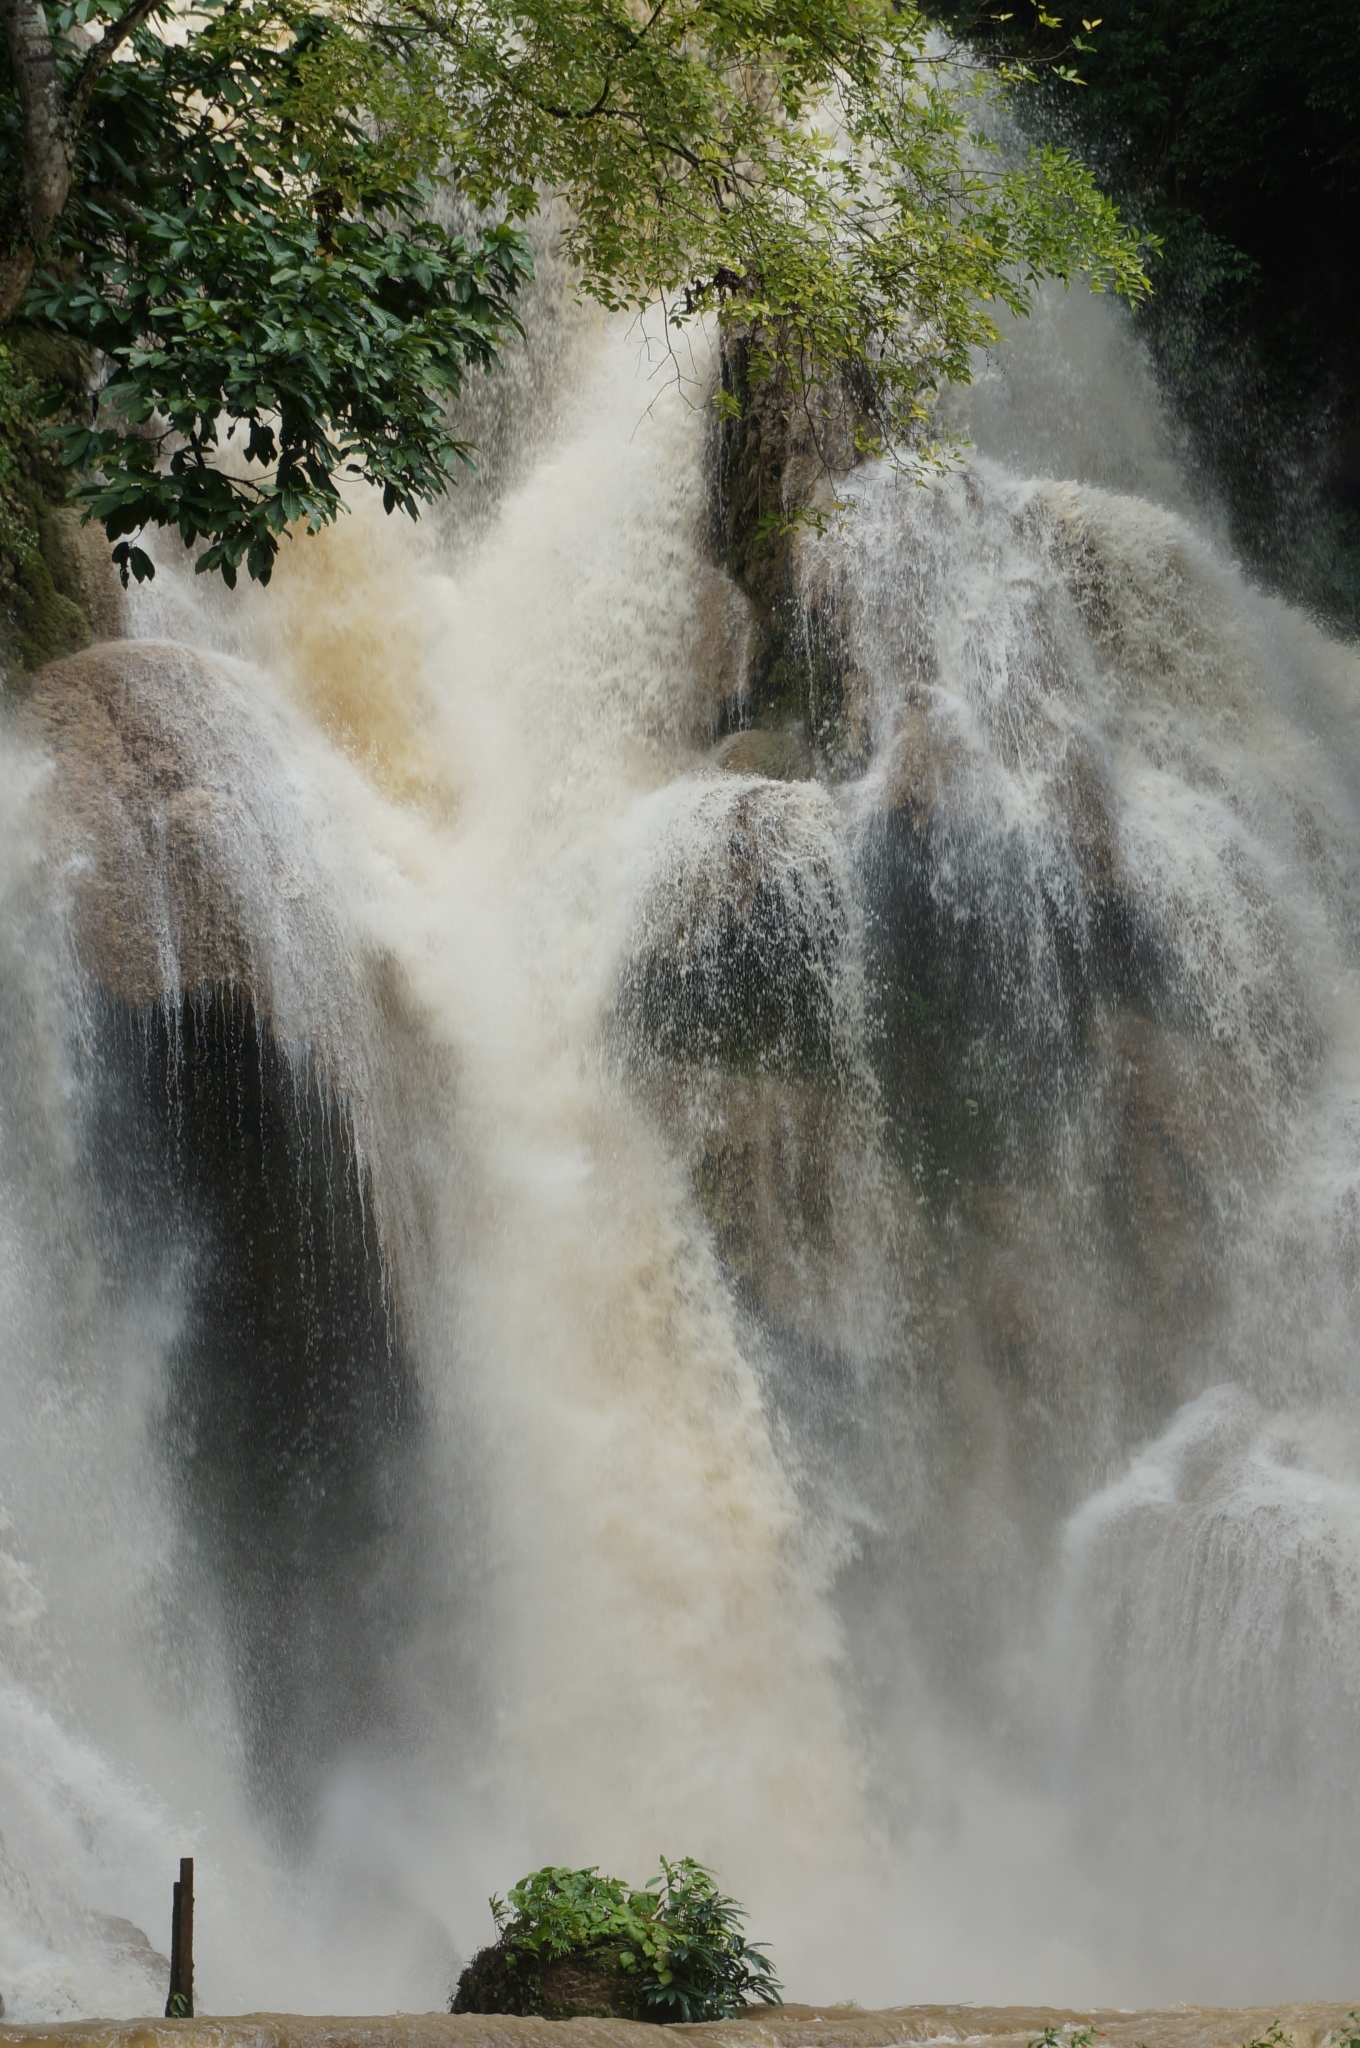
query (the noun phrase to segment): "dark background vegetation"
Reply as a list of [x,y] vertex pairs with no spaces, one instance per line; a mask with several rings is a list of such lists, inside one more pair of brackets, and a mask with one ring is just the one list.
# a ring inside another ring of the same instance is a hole
[[[1183,419],[1194,457],[1230,512],[1236,544],[1255,571],[1348,635],[1360,628],[1360,3],[1350,0],[1095,0],[1080,8],[1046,0],[1047,27],[1034,0],[925,0],[931,14],[985,56],[1037,59],[1040,76],[1020,94],[1025,124],[1077,146],[1130,217],[1163,242],[1151,266],[1156,296],[1139,316],[1165,388]],[[1045,63],[1077,67],[1084,84],[1076,88],[1043,69]],[[1070,53],[1074,34],[1094,49]],[[1081,16],[1100,22],[1087,38]]]

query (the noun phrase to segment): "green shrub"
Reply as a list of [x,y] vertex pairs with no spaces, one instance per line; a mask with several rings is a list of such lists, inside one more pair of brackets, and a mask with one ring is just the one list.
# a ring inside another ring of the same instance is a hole
[[743,1930],[744,1914],[735,1901],[720,1892],[713,1874],[689,1857],[673,1862],[662,1859],[659,1874],[640,1890],[598,1872],[547,1866],[519,1881],[505,1901],[491,1898],[505,1968],[516,1982],[518,2010],[542,2010],[541,1976],[546,1967],[570,1957],[598,1957],[627,1981],[638,2017],[662,2021],[703,2021],[733,2016],[749,2003],[779,2004],[781,1987],[761,1946],[747,1942]]

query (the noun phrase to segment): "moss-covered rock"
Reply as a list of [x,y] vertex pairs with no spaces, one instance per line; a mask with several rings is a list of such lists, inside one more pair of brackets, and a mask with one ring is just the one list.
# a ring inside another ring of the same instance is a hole
[[88,645],[97,634],[107,638],[122,630],[119,592],[101,535],[85,528],[66,501],[70,479],[46,445],[41,429],[48,420],[75,417],[85,405],[86,371],[77,349],[53,337],[16,325],[0,341],[0,686],[22,694],[33,670]]
[[91,639],[90,627],[79,605],[58,588],[50,563],[39,544],[34,544],[31,527],[17,521],[0,527],[0,627],[3,656],[10,688],[23,689],[27,675],[50,661],[87,646]]
[[624,1973],[616,1947],[602,1946],[536,1965],[526,1956],[513,1961],[504,1939],[479,1951],[461,1973],[449,2009],[456,2014],[502,2014],[563,2019],[586,2017],[636,2019],[658,2016],[641,2009],[637,1976]]

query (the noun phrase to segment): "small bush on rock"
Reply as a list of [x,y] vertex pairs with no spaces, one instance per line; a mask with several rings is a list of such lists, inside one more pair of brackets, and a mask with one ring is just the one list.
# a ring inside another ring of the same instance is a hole
[[720,1892],[713,1874],[689,1857],[672,1863],[662,1858],[659,1874],[640,1890],[591,1869],[543,1868],[520,1881],[505,1900],[490,1900],[500,1939],[477,1955],[463,1972],[449,2008],[455,2012],[508,2012],[556,2017],[599,2015],[659,2021],[705,2021],[733,2016],[749,2003],[779,2004],[781,1987],[761,1946],[745,1940],[744,1914],[735,1901]]

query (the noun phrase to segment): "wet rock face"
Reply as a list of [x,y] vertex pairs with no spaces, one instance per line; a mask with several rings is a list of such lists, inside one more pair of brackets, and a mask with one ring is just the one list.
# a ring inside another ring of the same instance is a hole
[[287,1838],[305,1836],[331,1757],[391,1725],[397,1710],[389,1678],[398,1665],[417,1574],[410,1547],[418,1486],[420,1406],[416,1370],[386,1277],[372,1199],[344,1109],[297,1047],[281,1048],[254,1011],[226,987],[141,1011],[103,999],[94,1006],[94,1032],[102,1078],[92,1144],[102,1191],[106,1263],[132,1286],[170,1290],[179,1311],[167,1351],[159,1450],[178,1510],[183,1545],[176,1568],[190,1610],[221,1615],[252,1791],[271,1825]]
[[[831,819],[826,844],[846,911],[841,962],[855,955],[861,996],[830,1064],[750,1055],[716,967],[693,974],[695,916],[656,921],[631,1016],[656,1058],[645,1084],[736,1293],[768,1345],[770,1389],[807,1477],[838,1442],[874,1526],[843,1589],[854,1660],[868,1672],[907,1608],[919,1641],[986,1716],[993,1645],[1014,1628],[1060,1518],[1203,1384],[1227,1321],[1242,1212],[1272,1173],[1272,1106],[1312,1055],[1306,973],[1295,971],[1268,875],[1244,851],[1258,818],[1275,831],[1254,758],[1232,754],[1259,714],[1258,656],[1224,620],[1220,573],[1174,519],[1073,487],[1017,485],[982,466],[927,493],[858,472],[844,518],[795,528],[761,553],[758,520],[777,503],[816,508],[816,488],[767,393],[723,444],[725,555],[763,610],[742,731],[728,735],[709,760],[772,794],[810,772]],[[744,959],[730,939],[707,958],[733,962],[732,984],[796,971],[797,947],[765,940]],[[731,883],[689,848],[684,871],[705,881],[715,901]],[[764,899],[787,920],[796,889]]]
[[848,943],[848,907],[821,792],[765,782],[702,785],[692,805],[674,819],[641,902],[621,973],[615,1005],[615,1028],[636,1056],[791,1070],[829,1065],[837,1054],[839,982]]
[[102,644],[52,664],[38,673],[23,713],[54,759],[55,779],[52,803],[70,859],[74,935],[82,958],[109,995],[136,1008],[198,985],[234,984],[253,999],[253,960],[239,911],[231,902],[218,841],[234,824],[220,774],[205,780],[182,747],[166,701],[179,697],[182,713],[207,704],[222,682],[216,665],[191,650],[167,644],[128,641]]
[[319,857],[326,822],[295,759],[300,737],[283,706],[230,663],[171,643],[115,641],[76,654],[41,670],[19,715],[53,765],[46,800],[48,851],[77,957],[94,983],[114,1001],[139,1010],[205,989],[230,987],[269,1029],[312,1048],[335,1086],[361,1093],[366,1001],[337,898]]
[[713,751],[713,763],[730,773],[781,781],[809,780],[813,772],[812,749],[801,731],[746,728],[729,734]]
[[105,1269],[127,1287],[175,1304],[159,1448],[179,1512],[178,1595],[190,1614],[222,1617],[250,1779],[262,1810],[285,1837],[305,1835],[322,1778],[337,1751],[391,1725],[403,1633],[418,1598],[414,1552],[420,1419],[415,1364],[396,1303],[371,1160],[371,1090],[376,1000],[348,948],[289,773],[284,740],[229,666],[173,645],[116,641],[42,670],[20,714],[53,763],[45,795],[47,858],[65,885],[72,945],[83,979],[92,1076],[89,1143]]
[[1108,1002],[1166,1003],[1171,965],[1165,944],[1124,884],[1099,792],[1075,770],[1063,788],[1068,811],[1041,840],[1018,830],[979,828],[973,802],[987,799],[956,742],[914,707],[888,756],[879,799],[859,838],[859,860],[867,929],[867,979],[874,1022],[874,1054],[887,1110],[901,1132],[939,1168],[959,1154],[994,1168],[1013,1144],[1029,1145],[1083,1081],[1094,1017]]
[[1043,1142],[1027,1152],[997,1147],[968,1170],[960,1155],[946,1194],[976,1361],[996,1394],[1016,1484],[1027,1474],[1063,1499],[1095,1447],[1137,1441],[1202,1384],[1200,1346],[1224,1300],[1232,1197],[1258,1169],[1259,1130],[1241,1102],[1242,1077],[1225,1053],[1126,1005],[1100,1004],[1089,1021],[1071,1099]]
[[[1220,1194],[1251,1148],[1222,1142],[1243,1077],[1230,1054],[1194,1029],[1174,948],[1127,863],[1111,766],[1092,722],[1071,716],[1067,676],[989,680],[993,695],[971,724],[960,693],[940,687],[940,654],[911,610],[889,641],[863,601],[862,640],[847,639],[857,723],[872,737],[864,772],[841,786],[783,781],[828,760],[797,733],[762,727],[728,736],[710,758],[740,782],[739,793],[698,805],[657,866],[625,967],[619,1012],[651,1063],[645,1084],[741,1300],[757,1314],[780,1360],[780,1399],[817,1414],[809,1439],[829,1434],[812,1382],[863,1391],[865,1359],[888,1436],[896,1403],[920,1411],[922,1369],[935,1377],[959,1498],[988,1498],[992,1517],[1049,1515],[1194,1386],[1194,1337],[1219,1304],[1226,1221]],[[807,906],[823,872],[835,879],[835,918],[809,918]],[[820,810],[820,839],[777,826],[797,804]],[[856,625],[828,569],[823,596]],[[993,1445],[976,1469],[957,1443]],[[999,1586],[1008,1576],[1014,1546],[999,1543]]]
[[740,1299],[800,1352],[811,1346],[825,1356],[844,1346],[852,1330],[871,1353],[884,1347],[883,1310],[871,1269],[893,1229],[900,1231],[905,1252],[908,1223],[900,1212],[894,1182],[879,1170],[873,1102],[851,1082],[830,1073],[785,1074],[674,1062],[649,1074],[649,1100],[676,1154],[685,1160],[696,1199]]
[[1107,1217],[1124,1248],[1130,1275],[1149,1313],[1184,1327],[1204,1308],[1216,1256],[1223,1249],[1225,1225],[1221,1190],[1242,1187],[1261,1166],[1262,1137],[1254,1106],[1244,1099],[1244,1076],[1224,1050],[1125,1007],[1106,1011],[1092,1035],[1095,1084],[1106,1118],[1100,1181]]

